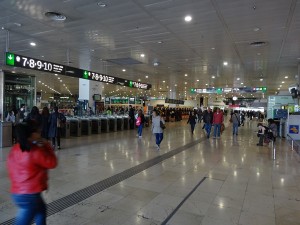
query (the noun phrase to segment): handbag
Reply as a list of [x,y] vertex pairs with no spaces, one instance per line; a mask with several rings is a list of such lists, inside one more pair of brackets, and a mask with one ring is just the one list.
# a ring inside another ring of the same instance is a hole
[[165,124],[161,121],[160,122],[160,128],[162,128],[164,130],[166,128]]

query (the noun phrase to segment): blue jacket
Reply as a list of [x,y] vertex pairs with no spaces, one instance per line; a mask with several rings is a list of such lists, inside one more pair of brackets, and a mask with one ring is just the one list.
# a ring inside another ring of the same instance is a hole
[[58,121],[56,120],[60,119],[63,122],[67,121],[66,120],[65,116],[61,113],[58,113],[54,112],[50,115],[49,120],[49,130],[48,137],[51,138],[57,137],[58,130],[58,126],[57,125]]

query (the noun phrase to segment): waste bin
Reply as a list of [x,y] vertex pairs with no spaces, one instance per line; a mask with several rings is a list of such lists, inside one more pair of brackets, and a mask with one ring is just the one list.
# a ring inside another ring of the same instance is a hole
[[110,118],[109,119],[109,131],[116,132],[117,130],[117,118],[112,117]]
[[71,137],[70,136],[70,120],[67,119],[65,125],[62,129],[62,137],[67,138]]
[[84,118],[82,119],[81,120],[81,134],[84,135],[91,135],[92,131],[92,124],[91,120]]
[[77,119],[73,119],[71,120],[70,121],[70,134],[71,136],[75,136],[77,137],[81,136],[81,120]]
[[119,131],[120,129],[120,131],[124,130],[124,118],[122,117],[117,117],[117,130]]
[[12,123],[10,122],[6,122],[2,121],[4,122],[0,122],[0,147],[8,147],[12,146]]
[[101,131],[104,132],[109,132],[109,122],[108,118],[106,118],[102,117],[101,120]]
[[101,132],[101,119],[99,118],[93,118],[91,119],[92,121],[92,134],[100,134]]

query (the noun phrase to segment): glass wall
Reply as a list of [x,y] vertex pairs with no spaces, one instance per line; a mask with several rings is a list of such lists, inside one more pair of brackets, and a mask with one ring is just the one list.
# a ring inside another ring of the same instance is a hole
[[22,103],[26,105],[27,112],[28,111],[36,104],[35,94],[36,96],[35,83],[35,77],[33,76],[26,75],[22,75],[15,73],[9,73],[5,72],[4,79],[4,105],[3,107],[4,111],[4,115],[8,115],[7,114],[8,111],[14,108],[19,109]]

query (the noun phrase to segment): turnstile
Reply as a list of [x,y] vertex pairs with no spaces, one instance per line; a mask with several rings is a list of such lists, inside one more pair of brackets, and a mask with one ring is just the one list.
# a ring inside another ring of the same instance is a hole
[[124,118],[122,117],[117,117],[117,130],[119,131],[120,129],[120,131],[124,130]]
[[109,131],[116,132],[117,130],[117,118],[109,118]]
[[84,135],[91,135],[92,133],[92,121],[89,119],[82,119],[81,122],[81,134]]
[[123,117],[124,121],[124,129],[126,130],[130,129],[129,122],[129,118],[127,117]]
[[4,122],[0,122],[0,147],[8,147],[12,146],[12,123],[10,122],[6,122],[2,121]]
[[66,120],[65,126],[63,127],[62,128],[62,132],[61,136],[65,138],[69,138],[70,136],[70,120]]
[[99,118],[100,119],[96,118],[93,118],[91,119],[92,123],[92,134],[100,134],[101,132],[101,119]]
[[70,135],[73,136],[77,136],[77,137],[81,136],[81,120],[77,119],[73,119],[71,120],[70,121]]
[[109,132],[109,122],[108,118],[103,118],[99,119],[101,120],[101,132]]

